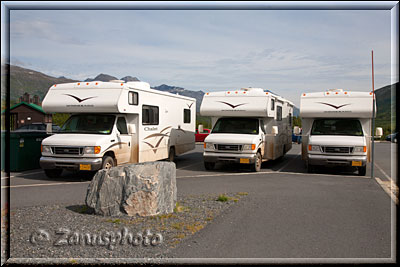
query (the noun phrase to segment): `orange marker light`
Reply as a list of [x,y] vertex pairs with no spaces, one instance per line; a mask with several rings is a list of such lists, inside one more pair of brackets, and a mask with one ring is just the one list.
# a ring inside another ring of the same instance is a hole
[[255,144],[252,144],[251,147],[252,150],[255,150],[256,147]]
[[236,90],[235,94],[239,93],[237,92]]
[[94,152],[95,154],[99,154],[101,150],[101,147],[99,146],[95,146],[94,148]]
[[206,148],[206,143],[204,143],[204,148]]
[[80,83],[77,83],[77,85],[80,85]]
[[98,85],[98,82],[96,82],[95,85]]
[[325,93],[328,95],[329,95],[329,92]]
[[367,147],[365,145],[363,148],[363,152],[366,152],[367,151]]
[[347,92],[344,92],[344,94],[347,94]]
[[209,95],[209,93],[206,93],[206,95]]
[[338,94],[338,92],[335,93]]
[[243,93],[244,94],[246,94],[245,90]]
[[56,84],[53,86],[56,87],[58,85]]
[[309,152],[310,151],[312,150],[312,146],[310,144],[308,147]]
[[266,95],[268,95],[268,92],[266,92]]
[[372,95],[372,92],[370,92],[370,95]]
[[303,95],[304,96],[306,96],[305,92]]
[[121,86],[123,86],[123,83],[121,83]]
[[86,85],[89,85],[89,83],[86,83]]
[[227,93],[228,94],[230,94],[229,90]]

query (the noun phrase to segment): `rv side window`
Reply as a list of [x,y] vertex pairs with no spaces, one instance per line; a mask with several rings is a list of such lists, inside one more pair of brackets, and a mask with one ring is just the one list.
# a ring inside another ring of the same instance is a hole
[[126,121],[124,117],[118,117],[117,122],[117,129],[120,133],[121,134],[128,134],[127,126]]
[[190,109],[184,109],[184,123],[190,123],[191,121],[191,113]]
[[280,121],[282,120],[282,107],[281,106],[277,106],[277,119],[275,120]]
[[271,110],[275,110],[275,100],[273,99],[271,99]]
[[139,93],[130,91],[128,96],[128,100],[130,105],[138,105],[138,94]]
[[292,115],[293,114],[289,113],[289,124],[291,127],[292,123]]
[[142,124],[145,125],[158,125],[159,123],[159,107],[155,106],[143,105],[142,110]]

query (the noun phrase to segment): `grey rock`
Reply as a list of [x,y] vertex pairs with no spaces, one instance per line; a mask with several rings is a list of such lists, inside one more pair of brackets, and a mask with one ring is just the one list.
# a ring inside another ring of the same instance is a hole
[[130,164],[122,166],[114,167],[108,170],[99,170],[94,177],[88,187],[86,198],[86,204],[90,207],[94,209],[95,214],[107,216],[116,216],[126,214],[130,216],[138,215],[143,216],[150,216],[162,214],[172,213],[175,206],[177,194],[176,181],[176,167],[174,162],[159,162],[150,162],[134,164]]

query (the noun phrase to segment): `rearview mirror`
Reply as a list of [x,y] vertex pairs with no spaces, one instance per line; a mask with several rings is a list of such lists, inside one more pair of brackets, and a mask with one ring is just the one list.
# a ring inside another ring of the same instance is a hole
[[47,134],[51,134],[52,132],[52,123],[46,123],[46,132]]
[[295,126],[293,131],[295,135],[299,135],[300,133],[300,128],[297,126]]
[[272,129],[272,133],[273,135],[277,135],[278,133],[278,126],[273,126]]
[[381,127],[377,127],[376,130],[376,131],[375,135],[379,137],[381,137],[383,134],[383,129]]
[[129,134],[136,134],[136,128],[135,124],[130,124],[129,126],[128,124],[128,128]]

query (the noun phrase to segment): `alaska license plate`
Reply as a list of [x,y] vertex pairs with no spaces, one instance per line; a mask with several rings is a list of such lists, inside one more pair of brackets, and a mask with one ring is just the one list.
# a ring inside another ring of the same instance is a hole
[[240,158],[240,163],[248,163],[246,164],[250,163],[249,159],[247,158]]
[[89,164],[80,164],[80,170],[89,170],[90,172],[91,168],[91,165]]
[[352,161],[352,166],[362,166],[362,162],[360,161]]

